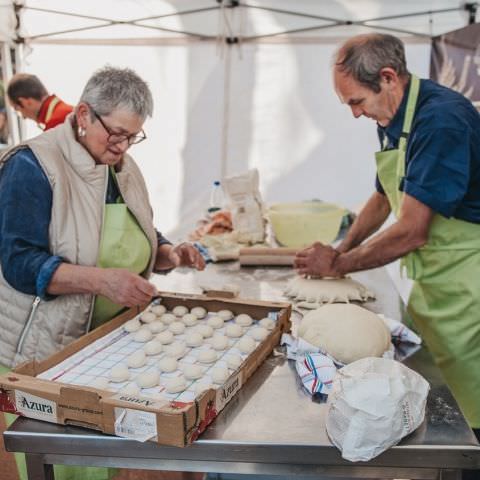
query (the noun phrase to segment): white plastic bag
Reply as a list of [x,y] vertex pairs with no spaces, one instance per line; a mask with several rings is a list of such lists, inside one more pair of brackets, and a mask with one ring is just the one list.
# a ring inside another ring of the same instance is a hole
[[402,438],[418,428],[425,416],[425,408],[429,387],[428,382],[420,375],[397,361],[381,358],[368,357],[352,363],[338,370],[328,400],[328,410],[326,422],[327,432],[331,441],[342,453],[342,457],[351,461],[368,461],[399,442]]

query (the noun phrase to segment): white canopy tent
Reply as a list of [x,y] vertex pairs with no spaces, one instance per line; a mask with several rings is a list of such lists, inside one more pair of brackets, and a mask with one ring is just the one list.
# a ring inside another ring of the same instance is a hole
[[[475,20],[476,3],[465,5],[457,0],[408,0],[401,2],[390,0],[251,0],[247,1],[183,0],[113,0],[70,2],[59,0],[27,0],[19,2],[0,0],[0,40],[3,44],[3,72],[7,77],[11,74],[10,47],[15,50],[15,69],[38,74],[49,90],[74,105],[86,80],[94,70],[106,64],[131,67],[149,82],[154,94],[155,112],[145,127],[149,140],[131,149],[146,178],[158,228],[172,235],[188,230],[206,207],[212,180],[256,166],[260,172],[262,194],[267,202],[320,198],[353,208],[364,201],[373,190],[374,174],[373,153],[377,147],[375,124],[366,119],[354,120],[348,108],[340,104],[333,90],[330,71],[331,57],[340,40],[357,33],[377,30],[397,34],[406,41],[409,70],[428,78],[431,36],[459,28]],[[25,136],[34,136],[40,131],[28,121]]]

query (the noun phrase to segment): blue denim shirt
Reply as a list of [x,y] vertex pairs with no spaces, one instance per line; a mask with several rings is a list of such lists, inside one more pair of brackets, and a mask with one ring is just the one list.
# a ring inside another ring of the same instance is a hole
[[[50,253],[49,248],[49,227],[51,218],[52,198],[52,190],[46,175],[32,151],[28,147],[15,152],[0,171],[0,262],[4,278],[13,288],[24,293],[38,296],[46,300],[55,298],[45,292],[55,271],[64,259]],[[110,175],[107,192],[106,203],[115,203],[119,193],[116,183]],[[158,245],[171,243],[157,231]]]

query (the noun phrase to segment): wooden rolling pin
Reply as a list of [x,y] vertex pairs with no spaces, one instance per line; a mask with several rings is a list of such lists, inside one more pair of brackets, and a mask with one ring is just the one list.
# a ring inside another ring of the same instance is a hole
[[240,253],[239,257],[240,265],[245,266],[267,265],[278,266],[292,266],[294,258],[298,250],[297,249],[281,247],[275,248],[250,247],[240,249]]

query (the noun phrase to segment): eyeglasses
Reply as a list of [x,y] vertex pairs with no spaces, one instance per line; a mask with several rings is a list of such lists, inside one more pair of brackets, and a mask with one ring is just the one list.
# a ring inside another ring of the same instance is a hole
[[91,107],[90,108],[94,115],[99,121],[105,130],[108,134],[107,142],[110,144],[117,144],[127,141],[129,146],[140,143],[140,142],[144,141],[147,137],[145,133],[142,128],[141,134],[135,134],[129,135],[117,133],[111,130],[104,122],[99,114]]

